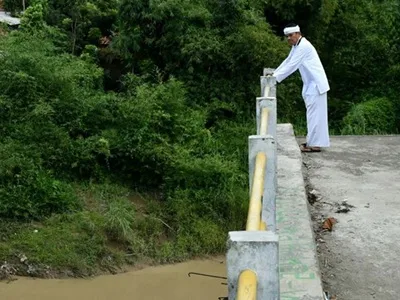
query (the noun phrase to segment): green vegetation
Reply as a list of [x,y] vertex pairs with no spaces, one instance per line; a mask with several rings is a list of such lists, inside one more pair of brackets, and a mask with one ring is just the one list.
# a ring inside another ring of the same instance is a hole
[[355,134],[359,135],[374,134],[386,134],[394,132],[395,128],[396,117],[394,108],[392,102],[385,98],[377,98],[360,103],[354,106],[344,118],[344,126],[342,132],[344,134]]
[[[46,276],[82,276],[104,272],[115,272],[126,264],[175,262],[197,256],[224,252],[227,231],[244,228],[248,199],[247,156],[247,137],[255,132],[254,99],[259,93],[259,76],[263,67],[276,67],[290,50],[281,36],[282,27],[294,19],[299,21],[304,33],[316,46],[321,55],[332,89],[329,95],[330,125],[332,132],[347,134],[397,133],[400,127],[400,87],[396,81],[400,74],[398,38],[393,29],[400,19],[400,9],[395,0],[386,0],[375,3],[366,0],[310,1],[268,1],[156,0],[75,1],[41,0],[25,1],[27,8],[22,15],[20,1],[4,0],[5,9],[23,17],[20,30],[1,30],[0,45],[0,259],[7,262],[1,272]],[[301,80],[297,74],[279,86],[278,116],[280,121],[294,123],[297,134],[305,134],[304,104],[301,99]]]
[[[246,152],[247,137],[253,128],[245,122],[221,121],[211,127],[206,125],[214,109],[193,107],[182,83],[172,78],[166,81],[150,82],[141,77],[129,74],[123,78],[123,92],[105,92],[102,86],[103,71],[84,56],[78,57],[65,53],[44,37],[42,32],[26,34],[24,30],[2,38],[1,103],[1,127],[0,168],[1,172],[0,207],[3,237],[0,247],[0,255],[5,261],[17,263],[18,273],[39,276],[50,274],[88,275],[103,270],[114,271],[125,264],[168,262],[178,261],[199,255],[219,253],[225,249],[226,229],[237,229],[243,227],[247,199]],[[237,133],[242,135],[229,142],[225,137]],[[139,197],[136,191],[153,196]]]

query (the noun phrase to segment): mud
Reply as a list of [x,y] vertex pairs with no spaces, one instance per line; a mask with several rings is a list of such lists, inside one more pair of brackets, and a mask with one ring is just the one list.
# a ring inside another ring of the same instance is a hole
[[123,274],[102,276],[90,279],[41,279],[19,278],[8,283],[0,282],[0,299],[11,300],[105,300],[113,299],[118,300],[160,300],[201,300],[205,299],[216,300],[220,297],[227,297],[227,286],[220,283],[226,283],[227,280],[194,275],[188,276],[189,271],[226,277],[226,266],[223,256],[209,260],[197,260],[179,264],[155,267],[151,267],[136,271],[131,271]]

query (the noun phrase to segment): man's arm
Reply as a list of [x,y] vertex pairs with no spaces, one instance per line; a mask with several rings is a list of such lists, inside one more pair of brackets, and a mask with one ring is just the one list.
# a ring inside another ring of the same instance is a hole
[[293,48],[292,48],[289,54],[285,60],[280,64],[278,68],[276,68],[272,75],[274,76],[275,73],[281,69],[285,67],[284,66],[288,63],[290,57],[291,57],[293,50]]
[[273,75],[275,77],[276,77],[277,82],[281,82],[282,81],[297,70],[303,61],[307,52],[307,48],[298,48],[293,54],[290,58],[290,60],[286,59],[275,71]]

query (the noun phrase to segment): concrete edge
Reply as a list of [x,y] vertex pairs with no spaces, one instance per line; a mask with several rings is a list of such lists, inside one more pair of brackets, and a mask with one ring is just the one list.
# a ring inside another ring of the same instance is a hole
[[302,170],[302,158],[294,132],[292,124],[278,124],[277,129],[278,153],[278,169],[277,174],[278,178],[277,203],[277,225],[279,237],[279,259],[281,300],[320,300],[324,298],[313,229],[310,214]]

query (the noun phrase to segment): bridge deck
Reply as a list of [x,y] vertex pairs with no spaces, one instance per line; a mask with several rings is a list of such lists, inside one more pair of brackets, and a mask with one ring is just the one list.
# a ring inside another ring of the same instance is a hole
[[[302,159],[307,166],[307,176],[312,188],[319,192],[321,198],[312,207],[313,216],[320,224],[327,216],[336,218],[338,222],[334,227],[332,232],[324,232],[318,237],[325,242],[318,244],[320,250],[322,278],[326,284],[326,289],[339,299],[360,300],[385,300],[400,299],[400,262],[399,258],[400,248],[400,134],[390,136],[335,136],[331,138],[331,147],[326,151],[320,153],[304,154]],[[343,201],[348,204],[349,212],[343,212],[339,205],[343,205]]]

